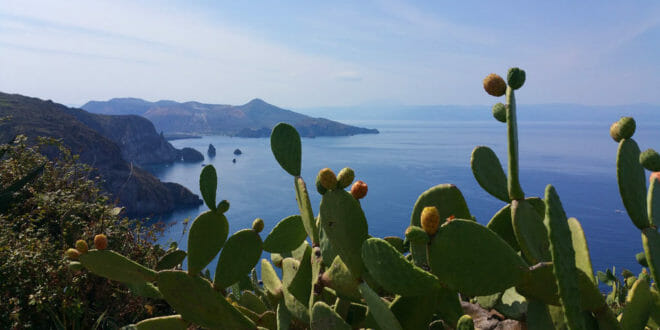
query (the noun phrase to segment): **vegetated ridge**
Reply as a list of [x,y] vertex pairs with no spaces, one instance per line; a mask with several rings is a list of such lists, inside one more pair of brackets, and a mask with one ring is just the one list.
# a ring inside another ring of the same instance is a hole
[[[138,116],[111,116],[91,114],[79,109],[68,108],[61,104],[15,94],[0,93],[0,117],[9,117],[0,123],[0,141],[4,143],[11,141],[16,135],[24,134],[34,142],[35,137],[50,137],[59,139],[75,154],[80,156],[79,160],[97,169],[97,173],[103,181],[102,186],[105,191],[109,192],[130,215],[149,215],[170,212],[177,208],[201,205],[201,200],[186,188],[178,184],[162,182],[150,173],[142,169],[138,165],[172,162],[179,159],[181,152],[173,147],[159,135],[147,120]],[[46,154],[50,157],[57,157],[55,148]]]
[[131,98],[115,98],[108,101],[90,101],[81,107],[86,110],[94,113],[111,114],[127,114],[144,116],[152,122],[156,128],[168,136],[175,136],[183,134],[224,135],[243,137],[269,137],[273,126],[280,122],[285,122],[294,126],[303,137],[329,136],[345,136],[359,134],[377,134],[378,130],[353,126],[322,118],[315,118],[271,105],[260,99],[255,99],[243,105],[233,105],[205,104],[197,102],[189,102],[181,103],[170,101],[149,102],[141,99]]

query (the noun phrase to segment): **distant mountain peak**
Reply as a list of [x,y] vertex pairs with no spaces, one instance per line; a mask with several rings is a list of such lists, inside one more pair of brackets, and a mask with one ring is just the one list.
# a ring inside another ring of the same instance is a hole
[[374,134],[379,132],[375,129],[368,129],[344,124],[321,118],[314,118],[270,104],[259,98],[254,98],[245,104],[236,106],[231,105],[207,104],[192,101],[183,103],[162,100],[157,102],[146,102],[142,104],[129,104],[118,102],[89,102],[82,108],[92,112],[108,114],[136,114],[141,115],[152,121],[158,130],[166,133],[206,135],[217,134],[234,136],[267,137],[273,126],[280,122],[285,122],[295,126],[298,130],[301,136],[307,137],[324,136],[342,136],[358,134]]
[[255,98],[245,104],[246,106],[251,105],[272,105],[259,98]]

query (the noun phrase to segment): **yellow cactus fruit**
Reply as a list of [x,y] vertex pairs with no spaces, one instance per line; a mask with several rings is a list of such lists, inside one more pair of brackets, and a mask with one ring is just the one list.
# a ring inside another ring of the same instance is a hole
[[430,207],[426,207],[422,210],[421,217],[421,226],[428,235],[433,235],[437,232],[440,220],[439,212],[438,212],[437,208],[433,206],[428,206]]
[[318,178],[322,187],[328,190],[331,190],[336,188],[338,182],[336,176],[332,170],[328,168],[323,168],[325,169],[320,170],[318,176]]
[[85,240],[77,240],[75,244],[76,249],[82,254],[86,253],[88,250],[88,246]]
[[263,219],[259,218],[258,218],[254,220],[252,225],[252,229],[258,233],[259,233],[263,230],[264,226],[264,222]]
[[69,249],[65,251],[65,254],[68,259],[73,260],[78,260],[80,253],[77,249],[71,248],[69,248]]

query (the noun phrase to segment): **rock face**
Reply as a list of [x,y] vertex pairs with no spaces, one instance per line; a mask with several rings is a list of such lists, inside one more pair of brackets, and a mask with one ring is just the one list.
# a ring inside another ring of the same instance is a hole
[[[151,174],[137,166],[138,160],[143,161],[157,159],[169,152],[166,145],[162,147],[165,153],[154,152],[150,156],[144,157],[135,154],[141,147],[123,152],[120,145],[104,135],[112,135],[108,130],[103,134],[90,127],[108,121],[116,124],[120,121],[133,119],[107,118],[115,116],[103,116],[95,119],[76,109],[71,109],[59,104],[25,96],[0,93],[0,117],[11,116],[11,119],[0,123],[0,141],[6,143],[16,135],[21,134],[28,136],[29,140],[34,142],[36,137],[41,136],[58,138],[75,154],[79,155],[81,161],[94,167],[97,174],[103,179],[101,187],[126,208],[128,214],[132,216],[150,215],[170,212],[177,208],[201,205],[202,201],[183,186],[172,183],[163,183]],[[133,162],[127,162],[123,154],[134,155]],[[140,118],[135,127],[142,127],[144,121]],[[46,153],[51,157],[57,156],[54,150]]]
[[120,148],[122,156],[126,161],[133,162],[139,165],[170,163],[178,160],[178,155],[179,151],[170,144],[162,135],[157,133],[152,123],[143,117],[134,115],[115,116],[92,114],[80,109],[68,108],[64,110],[73,116],[84,124],[117,144]]
[[182,161],[187,162],[200,162],[204,160],[204,156],[198,151],[192,148],[187,147],[180,150],[180,156]]
[[145,117],[152,121],[157,129],[163,131],[168,135],[173,134],[213,134],[246,137],[268,137],[273,127],[280,122],[284,122],[294,125],[302,137],[325,136],[342,136],[360,134],[377,134],[378,130],[364,128],[348,125],[322,118],[315,118],[274,106],[259,99],[255,99],[243,105],[236,106],[230,105],[206,104],[195,102],[180,103],[172,101],[147,102],[139,99],[125,98],[106,101],[91,101],[84,105],[83,109],[91,112],[109,114],[137,114]]
[[216,155],[216,151],[215,147],[211,144],[210,143],[208,149],[207,153],[209,157],[215,157]]

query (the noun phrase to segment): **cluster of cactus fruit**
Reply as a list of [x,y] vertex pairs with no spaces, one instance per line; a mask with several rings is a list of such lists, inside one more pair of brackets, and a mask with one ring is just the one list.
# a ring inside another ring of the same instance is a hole
[[[271,146],[274,156],[283,169],[291,175],[300,213],[281,220],[262,241],[260,233],[264,226],[263,220],[256,219],[251,229],[240,230],[228,238],[227,200],[216,204],[217,176],[213,166],[205,166],[200,176],[200,191],[209,210],[199,215],[190,227],[187,252],[173,248],[151,270],[112,251],[105,250],[107,238],[95,240],[95,249],[87,251],[86,242],[80,242],[66,253],[75,269],[84,268],[95,274],[124,283],[137,295],[165,299],[178,314],[144,320],[132,326],[138,329],[185,329],[191,325],[217,329],[340,329],[363,328],[390,329],[474,329],[473,319],[464,313],[461,301],[472,300],[489,309],[494,308],[507,317],[524,321],[529,329],[640,329],[660,326],[660,235],[657,230],[660,214],[660,184],[653,174],[647,194],[644,167],[655,172],[660,172],[660,155],[651,149],[641,153],[632,137],[635,126],[633,118],[623,118],[611,127],[612,137],[618,142],[617,175],[624,204],[634,224],[641,230],[644,250],[636,259],[651,271],[626,277],[625,308],[619,313],[611,309],[605,296],[599,291],[597,278],[594,274],[584,233],[576,218],[567,218],[556,190],[548,184],[543,198],[525,196],[519,181],[516,106],[514,92],[525,84],[525,71],[512,67],[506,81],[494,73],[484,79],[484,90],[496,97],[506,95],[506,104],[498,103],[493,108],[494,117],[507,125],[508,149],[508,174],[504,171],[495,153],[486,146],[475,147],[471,157],[471,168],[476,179],[483,189],[506,204],[484,227],[475,221],[460,190],[452,184],[436,185],[420,195],[413,208],[410,223],[403,237],[374,238],[369,235],[367,222],[359,200],[367,195],[367,184],[355,180],[353,169],[343,168],[337,176],[328,168],[318,171],[316,189],[322,196],[318,216],[314,216],[305,182],[301,177],[301,139],[294,127],[281,123],[274,127],[271,136]],[[618,280],[610,273],[599,273],[598,279],[614,286]],[[204,269],[220,253],[213,279]],[[269,252],[271,260],[259,259],[264,251]],[[260,266],[261,281],[254,270],[258,262]],[[180,270],[187,259],[187,271]],[[275,268],[281,268],[281,278]]]

